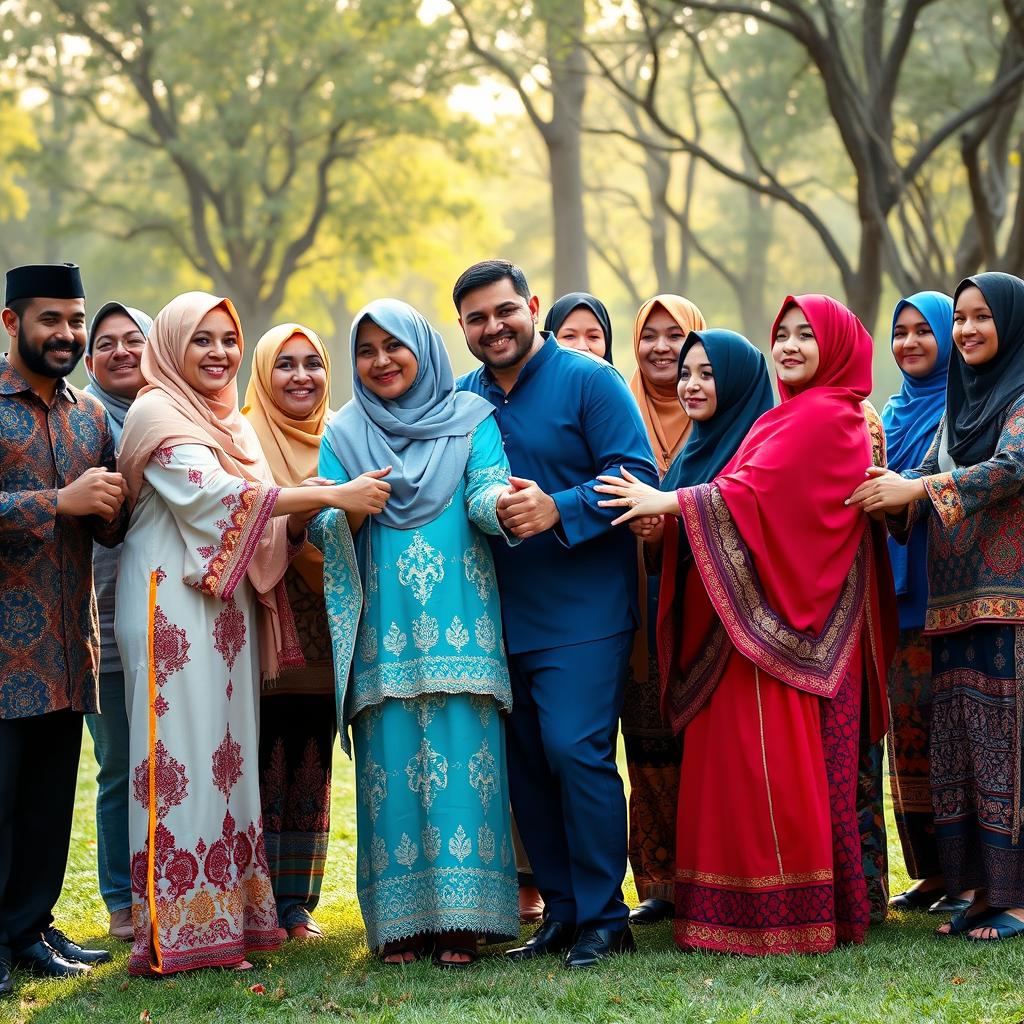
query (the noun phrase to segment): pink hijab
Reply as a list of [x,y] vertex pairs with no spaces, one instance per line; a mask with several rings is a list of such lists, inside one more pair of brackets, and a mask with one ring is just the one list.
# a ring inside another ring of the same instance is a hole
[[[155,450],[182,444],[197,444],[210,448],[227,474],[254,483],[272,486],[276,485],[253,428],[239,410],[237,384],[234,379],[210,398],[195,391],[183,376],[183,363],[188,344],[201,320],[217,306],[227,310],[237,326],[240,351],[245,347],[239,318],[230,300],[203,292],[188,292],[175,297],[157,315],[141,360],[141,371],[146,382],[126,418],[117,464],[125,479],[130,507],[138,501],[145,468]],[[259,636],[261,672],[266,677],[277,676],[282,661],[283,635],[294,635],[294,622],[285,620],[292,618],[286,596],[277,592],[289,563],[287,528],[284,516],[270,520],[247,568],[247,576],[258,596],[261,612]]]

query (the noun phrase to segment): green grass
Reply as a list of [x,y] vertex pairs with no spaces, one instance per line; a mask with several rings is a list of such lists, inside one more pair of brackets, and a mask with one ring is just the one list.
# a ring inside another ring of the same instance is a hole
[[[68,982],[22,981],[13,999],[0,1001],[0,1023],[73,1024],[80,1022],[138,1022],[145,1013],[153,1024],[236,1021],[497,1022],[512,1021],[671,1022],[887,1022],[1024,1022],[1024,940],[996,947],[931,937],[932,920],[923,915],[890,918],[863,946],[841,949],[823,957],[748,958],[678,953],[672,943],[669,924],[636,930],[640,955],[616,960],[582,976],[570,975],[553,959],[513,967],[496,957],[458,975],[421,964],[389,969],[368,956],[354,892],[355,826],[352,765],[340,757],[336,760],[332,839],[324,894],[317,917],[330,938],[255,958],[257,969],[243,975],[211,970],[164,980],[129,979],[126,973],[127,946],[105,940],[106,914],[95,883],[94,764],[90,748],[83,755],[72,853],[57,922],[73,937],[113,948],[115,963],[93,971],[87,979]],[[907,882],[890,821],[894,891]],[[266,987],[262,996],[249,991],[258,982]]]

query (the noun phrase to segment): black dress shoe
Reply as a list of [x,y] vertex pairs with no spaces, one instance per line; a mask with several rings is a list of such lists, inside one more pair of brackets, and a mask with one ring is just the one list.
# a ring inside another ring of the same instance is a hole
[[112,959],[112,955],[109,951],[102,949],[97,950],[84,948],[73,941],[57,928],[51,927],[44,931],[43,938],[62,958],[68,961],[91,965],[109,963]]
[[635,908],[630,911],[629,916],[630,924],[652,924],[671,919],[674,914],[674,903],[665,900],[652,898],[643,901]]
[[890,898],[888,902],[888,908],[899,911],[924,911],[934,903],[944,891],[940,888],[933,888],[926,890],[919,888],[912,888]]
[[10,964],[5,959],[0,959],[0,997],[11,994],[13,990],[12,969]]
[[576,969],[592,967],[601,961],[620,954],[635,952],[636,946],[630,928],[627,926],[619,929],[603,928],[582,928],[578,937],[565,959],[565,967]]
[[571,947],[576,933],[576,926],[563,922],[548,920],[541,924],[533,936],[525,942],[523,946],[507,950],[505,956],[516,961],[527,960],[535,957],[560,953]]
[[88,973],[91,969],[90,965],[81,962],[66,960],[44,941],[41,940],[15,954],[14,966],[26,970],[34,975],[42,977],[73,977]]
[[940,899],[933,903],[928,908],[928,913],[938,915],[957,914],[967,910],[972,904],[974,900],[970,900],[946,895]]

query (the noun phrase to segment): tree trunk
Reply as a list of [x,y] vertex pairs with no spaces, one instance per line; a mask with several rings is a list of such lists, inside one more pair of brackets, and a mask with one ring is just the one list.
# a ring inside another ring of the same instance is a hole
[[584,190],[582,164],[582,117],[586,88],[586,60],[580,41],[584,27],[585,13],[582,0],[577,0],[572,5],[560,4],[547,23],[548,64],[551,76],[552,115],[543,133],[548,153],[553,221],[554,249],[553,288],[556,297],[575,290],[589,291],[588,248],[584,211]]

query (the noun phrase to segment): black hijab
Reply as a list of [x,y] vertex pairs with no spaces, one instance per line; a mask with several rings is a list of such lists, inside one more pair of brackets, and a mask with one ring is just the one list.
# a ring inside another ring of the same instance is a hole
[[714,373],[717,401],[716,414],[708,421],[693,421],[690,436],[662,480],[659,488],[668,491],[711,481],[731,459],[756,420],[775,405],[765,356],[742,335],[722,328],[689,332],[680,351],[677,376],[681,374],[685,357],[695,343],[702,343]]
[[995,357],[978,367],[970,367],[957,349],[950,363],[946,397],[947,451],[958,466],[974,465],[990,458],[994,453],[1010,407],[1024,392],[1024,280],[1006,273],[988,272],[964,279],[955,289],[954,303],[966,288],[973,286],[981,291],[992,313],[998,337],[998,347]]
[[604,359],[612,365],[612,328],[608,310],[602,302],[591,294],[582,292],[573,292],[560,297],[549,309],[544,322],[543,329],[556,335],[564,322],[575,309],[582,307],[592,312],[601,326],[605,336],[606,348]]

